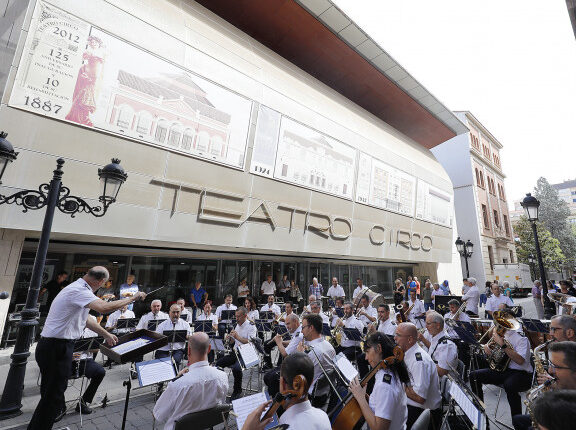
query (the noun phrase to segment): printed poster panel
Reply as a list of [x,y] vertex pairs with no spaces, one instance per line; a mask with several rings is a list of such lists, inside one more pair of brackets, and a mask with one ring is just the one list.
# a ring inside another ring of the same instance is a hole
[[416,185],[416,178],[377,159],[361,152],[360,156],[357,187],[356,200],[361,203],[396,212],[409,216],[413,216],[414,212],[414,204]]
[[425,182],[426,181],[418,180],[418,187],[416,209],[416,218],[450,227],[452,226],[452,196],[446,192]]
[[251,101],[195,75],[107,33],[53,6],[38,2],[21,59],[9,104],[14,107],[99,130],[115,133],[132,139],[240,169],[244,167],[245,155],[251,108]]
[[278,113],[264,106],[259,111],[257,128],[252,159],[251,173],[268,177],[345,198],[351,199],[353,189],[357,150],[311,128]]

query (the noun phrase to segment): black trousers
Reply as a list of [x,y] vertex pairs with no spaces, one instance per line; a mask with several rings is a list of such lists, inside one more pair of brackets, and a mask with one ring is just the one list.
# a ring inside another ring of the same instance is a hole
[[238,393],[242,391],[242,369],[237,359],[236,355],[233,352],[229,354],[222,357],[216,361],[216,367],[222,367],[220,368],[230,367],[232,368],[232,372],[234,379],[233,392]]
[[489,369],[474,370],[470,374],[470,382],[473,392],[483,401],[483,395],[482,384],[501,385],[505,390],[510,408],[511,416],[522,414],[522,406],[520,392],[530,389],[532,382],[532,374],[528,372],[514,369],[508,369],[503,372],[499,372]]
[[105,376],[106,372],[104,368],[94,360],[90,358],[85,360],[81,360],[78,365],[79,367],[79,375],[82,376],[83,375],[91,381],[82,396],[82,400],[86,403],[91,403],[93,400],[98,388]]
[[273,349],[277,346],[275,342],[264,342],[264,349],[265,353],[264,358],[264,363],[272,367],[272,358],[271,353]]
[[65,393],[72,362],[74,340],[59,339],[51,338],[41,338],[37,345],[35,357],[41,373],[41,397],[27,428],[30,430],[36,430],[51,429],[57,416],[65,407]]
[[339,346],[335,349],[337,354],[341,352],[345,355],[348,360],[353,361],[357,359],[361,354],[362,356],[362,351],[360,347],[358,346],[353,346],[347,347]]
[[529,430],[532,426],[532,421],[530,416],[528,415],[515,415],[512,419],[513,426],[515,430]]
[[[173,358],[175,362],[177,367],[179,367],[181,362],[184,355],[184,350],[173,350],[172,353],[172,358]],[[156,350],[155,354],[155,358],[161,358],[170,357],[170,351],[160,350]]]
[[265,373],[263,378],[264,382],[268,388],[268,392],[272,399],[279,391],[280,372],[279,368],[275,368]]
[[[412,405],[407,405],[408,416],[407,419],[406,430],[410,430],[418,418],[424,410],[423,408],[416,407]],[[430,411],[430,421],[428,426],[428,430],[438,430],[441,423],[442,415],[442,409],[438,408]]]

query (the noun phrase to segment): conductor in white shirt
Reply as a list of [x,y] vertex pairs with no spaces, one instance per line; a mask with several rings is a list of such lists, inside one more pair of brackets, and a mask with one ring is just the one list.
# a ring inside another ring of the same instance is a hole
[[87,274],[61,290],[52,304],[37,346],[35,356],[41,375],[41,397],[31,420],[28,425],[28,429],[50,429],[65,405],[65,392],[72,361],[74,341],[82,337],[83,332],[86,327],[103,337],[110,346],[116,344],[117,338],[88,317],[89,311],[93,310],[102,314],[110,313],[126,305],[145,298],[146,294],[140,291],[127,298],[110,302],[105,302],[93,294],[109,279],[109,271],[105,268],[97,265],[89,270]]
[[198,332],[190,335],[188,347],[189,366],[181,371],[177,379],[169,383],[165,391],[158,400],[153,410],[154,417],[160,422],[165,422],[164,430],[173,430],[175,421],[187,414],[194,412],[208,409],[225,402],[228,389],[228,378],[226,373],[208,365],[207,357],[210,350],[210,340],[207,334],[202,332]]

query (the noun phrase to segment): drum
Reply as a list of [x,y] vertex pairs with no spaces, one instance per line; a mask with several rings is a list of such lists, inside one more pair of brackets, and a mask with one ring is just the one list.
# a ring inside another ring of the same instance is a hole
[[379,293],[374,292],[372,289],[367,288],[362,295],[359,294],[354,300],[355,307],[359,307],[360,301],[363,296],[368,296],[369,305],[373,307],[373,308],[377,308],[380,304],[385,304],[385,298]]

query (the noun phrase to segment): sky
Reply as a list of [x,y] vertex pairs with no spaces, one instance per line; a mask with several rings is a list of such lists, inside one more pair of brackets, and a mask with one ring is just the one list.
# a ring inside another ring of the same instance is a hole
[[565,0],[482,0],[333,0],[333,2],[427,89],[451,110],[469,110],[504,146],[501,155],[507,198],[512,209],[514,200],[521,200],[527,192],[532,191],[538,178],[544,175],[552,184],[576,178],[576,147],[573,132],[576,125],[576,39],[570,23]]

